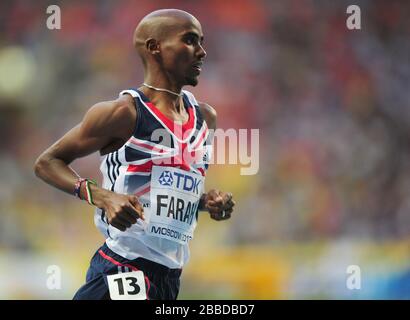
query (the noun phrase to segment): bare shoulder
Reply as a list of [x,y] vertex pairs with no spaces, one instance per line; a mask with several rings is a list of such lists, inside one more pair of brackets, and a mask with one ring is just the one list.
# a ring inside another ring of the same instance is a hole
[[117,100],[99,102],[92,106],[87,112],[83,120],[82,125],[83,130],[89,133],[89,135],[99,135],[105,132],[110,132],[114,137],[123,138],[131,133],[134,126],[136,118],[136,110],[134,106],[134,100],[129,94],[120,96]]
[[119,120],[126,119],[136,113],[135,110],[133,98],[127,94],[121,96],[115,100],[99,102],[92,106],[87,113],[89,113],[93,116],[97,116],[101,117],[93,120],[105,120],[109,119],[114,120]]
[[201,114],[205,120],[207,124],[208,128],[212,129],[216,129],[217,112],[216,111],[213,107],[206,103],[202,102],[198,102],[199,107]]

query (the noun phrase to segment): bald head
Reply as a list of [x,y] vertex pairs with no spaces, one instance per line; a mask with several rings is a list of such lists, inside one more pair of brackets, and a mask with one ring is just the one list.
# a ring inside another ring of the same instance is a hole
[[139,54],[145,66],[146,64],[147,56],[152,49],[150,46],[158,42],[167,38],[170,34],[178,32],[188,24],[196,24],[200,25],[198,20],[192,15],[184,11],[176,9],[162,9],[150,13],[141,20],[134,32],[133,43]]

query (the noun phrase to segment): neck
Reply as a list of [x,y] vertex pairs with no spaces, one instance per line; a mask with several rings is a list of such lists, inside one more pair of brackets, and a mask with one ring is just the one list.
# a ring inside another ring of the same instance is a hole
[[148,72],[144,78],[144,83],[157,88],[166,89],[178,94],[178,93],[182,93],[181,92],[183,85],[178,84],[177,82],[162,74]]
[[169,82],[165,81],[158,80],[149,80],[149,78],[145,78],[143,84],[140,89],[149,99],[152,103],[158,107],[173,110],[178,113],[182,113],[185,112],[182,100],[182,92],[180,86],[172,86]]

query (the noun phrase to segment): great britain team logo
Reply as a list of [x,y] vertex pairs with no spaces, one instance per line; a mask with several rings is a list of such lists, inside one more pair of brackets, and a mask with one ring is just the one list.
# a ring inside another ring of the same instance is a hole
[[173,182],[173,178],[171,172],[169,171],[163,171],[158,180],[161,185],[167,186],[171,186]]

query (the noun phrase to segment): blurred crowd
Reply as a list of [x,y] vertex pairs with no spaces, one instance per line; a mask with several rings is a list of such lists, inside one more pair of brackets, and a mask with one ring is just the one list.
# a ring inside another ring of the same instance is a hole
[[[32,169],[35,159],[46,147],[79,122],[88,108],[98,101],[115,99],[121,89],[139,86],[143,79],[142,66],[132,45],[132,33],[139,20],[151,10],[170,7],[188,10],[200,20],[205,36],[206,61],[197,87],[187,89],[217,109],[219,128],[260,128],[260,169],[256,176],[240,176],[238,168],[227,165],[216,165],[210,169],[208,187],[222,185],[235,193],[237,200],[236,213],[221,235],[231,245],[267,243],[302,242],[311,240],[366,239],[373,241],[408,239],[410,232],[410,89],[410,1],[354,1],[361,8],[361,30],[348,30],[346,25],[348,1],[303,0],[277,1],[262,0],[152,1],[43,1],[1,1],[0,9],[0,249],[33,250],[68,240],[81,244],[90,236],[96,244],[102,240],[93,235],[91,215],[73,214],[75,199],[51,188],[35,178]],[[98,154],[73,163],[74,168],[84,176],[98,177]],[[52,3],[61,7],[61,30],[48,30],[46,7]]]

